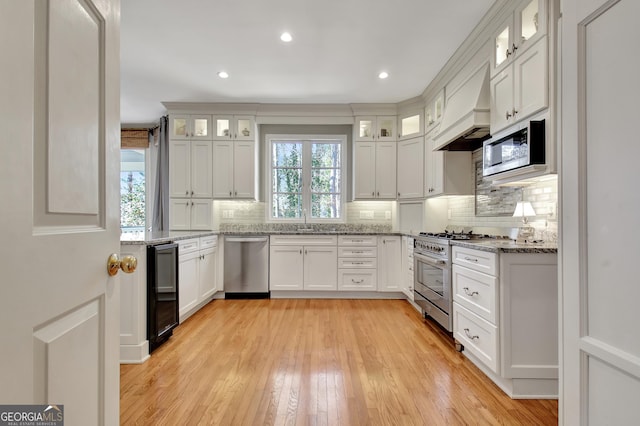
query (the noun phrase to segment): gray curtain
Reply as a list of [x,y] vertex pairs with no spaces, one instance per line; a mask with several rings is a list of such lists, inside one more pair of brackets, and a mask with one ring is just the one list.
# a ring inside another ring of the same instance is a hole
[[169,156],[168,123],[168,116],[163,116],[160,120],[158,140],[157,166],[156,170],[155,193],[155,197],[153,205],[152,231],[169,231]]

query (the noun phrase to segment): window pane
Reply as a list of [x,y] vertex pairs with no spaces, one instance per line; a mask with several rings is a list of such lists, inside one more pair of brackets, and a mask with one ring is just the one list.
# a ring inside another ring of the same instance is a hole
[[272,192],[302,192],[301,182],[302,184],[302,169],[272,169],[272,179],[273,185]]
[[312,183],[311,188],[312,192],[333,193],[340,192],[341,184],[341,173],[340,169],[314,169],[312,172]]
[[274,218],[300,218],[302,215],[302,194],[273,194],[272,203],[273,209],[272,213]]
[[302,144],[300,143],[277,142],[272,144],[272,163],[274,167],[302,167]]
[[121,228],[134,228],[142,230],[145,226],[145,150],[126,149],[121,151],[121,170],[120,177],[121,199]]
[[321,167],[340,167],[340,149],[341,145],[338,143],[312,143],[312,168]]
[[340,212],[341,208],[340,201],[340,194],[312,194],[312,218],[332,219],[336,219],[340,217]]

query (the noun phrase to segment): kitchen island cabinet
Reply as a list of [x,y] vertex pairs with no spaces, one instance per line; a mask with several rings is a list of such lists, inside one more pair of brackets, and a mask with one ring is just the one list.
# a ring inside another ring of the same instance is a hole
[[463,353],[512,398],[558,398],[558,333],[557,254],[543,248],[538,252],[518,252],[517,248],[489,252],[490,245],[484,246],[482,250],[470,248],[473,244],[453,247],[454,339],[464,347]]

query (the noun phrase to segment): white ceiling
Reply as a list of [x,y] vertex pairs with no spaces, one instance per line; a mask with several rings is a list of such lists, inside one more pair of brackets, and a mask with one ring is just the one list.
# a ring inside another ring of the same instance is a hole
[[[121,123],[155,123],[165,111],[161,101],[188,102],[330,103],[400,102],[420,94],[489,9],[494,0],[184,0],[123,0],[121,6]],[[279,34],[287,30],[295,37],[291,43],[280,42]],[[220,70],[226,70],[231,76],[224,81],[215,75]],[[380,80],[376,76],[382,69],[391,74],[387,80]]]

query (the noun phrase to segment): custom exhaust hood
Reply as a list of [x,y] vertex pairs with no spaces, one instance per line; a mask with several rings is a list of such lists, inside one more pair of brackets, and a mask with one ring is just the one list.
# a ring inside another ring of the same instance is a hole
[[434,138],[435,150],[464,151],[472,151],[482,146],[482,142],[490,137],[489,131],[490,121],[490,107],[489,70],[487,64],[472,74],[458,89],[447,98],[446,106],[440,127],[440,133]]

